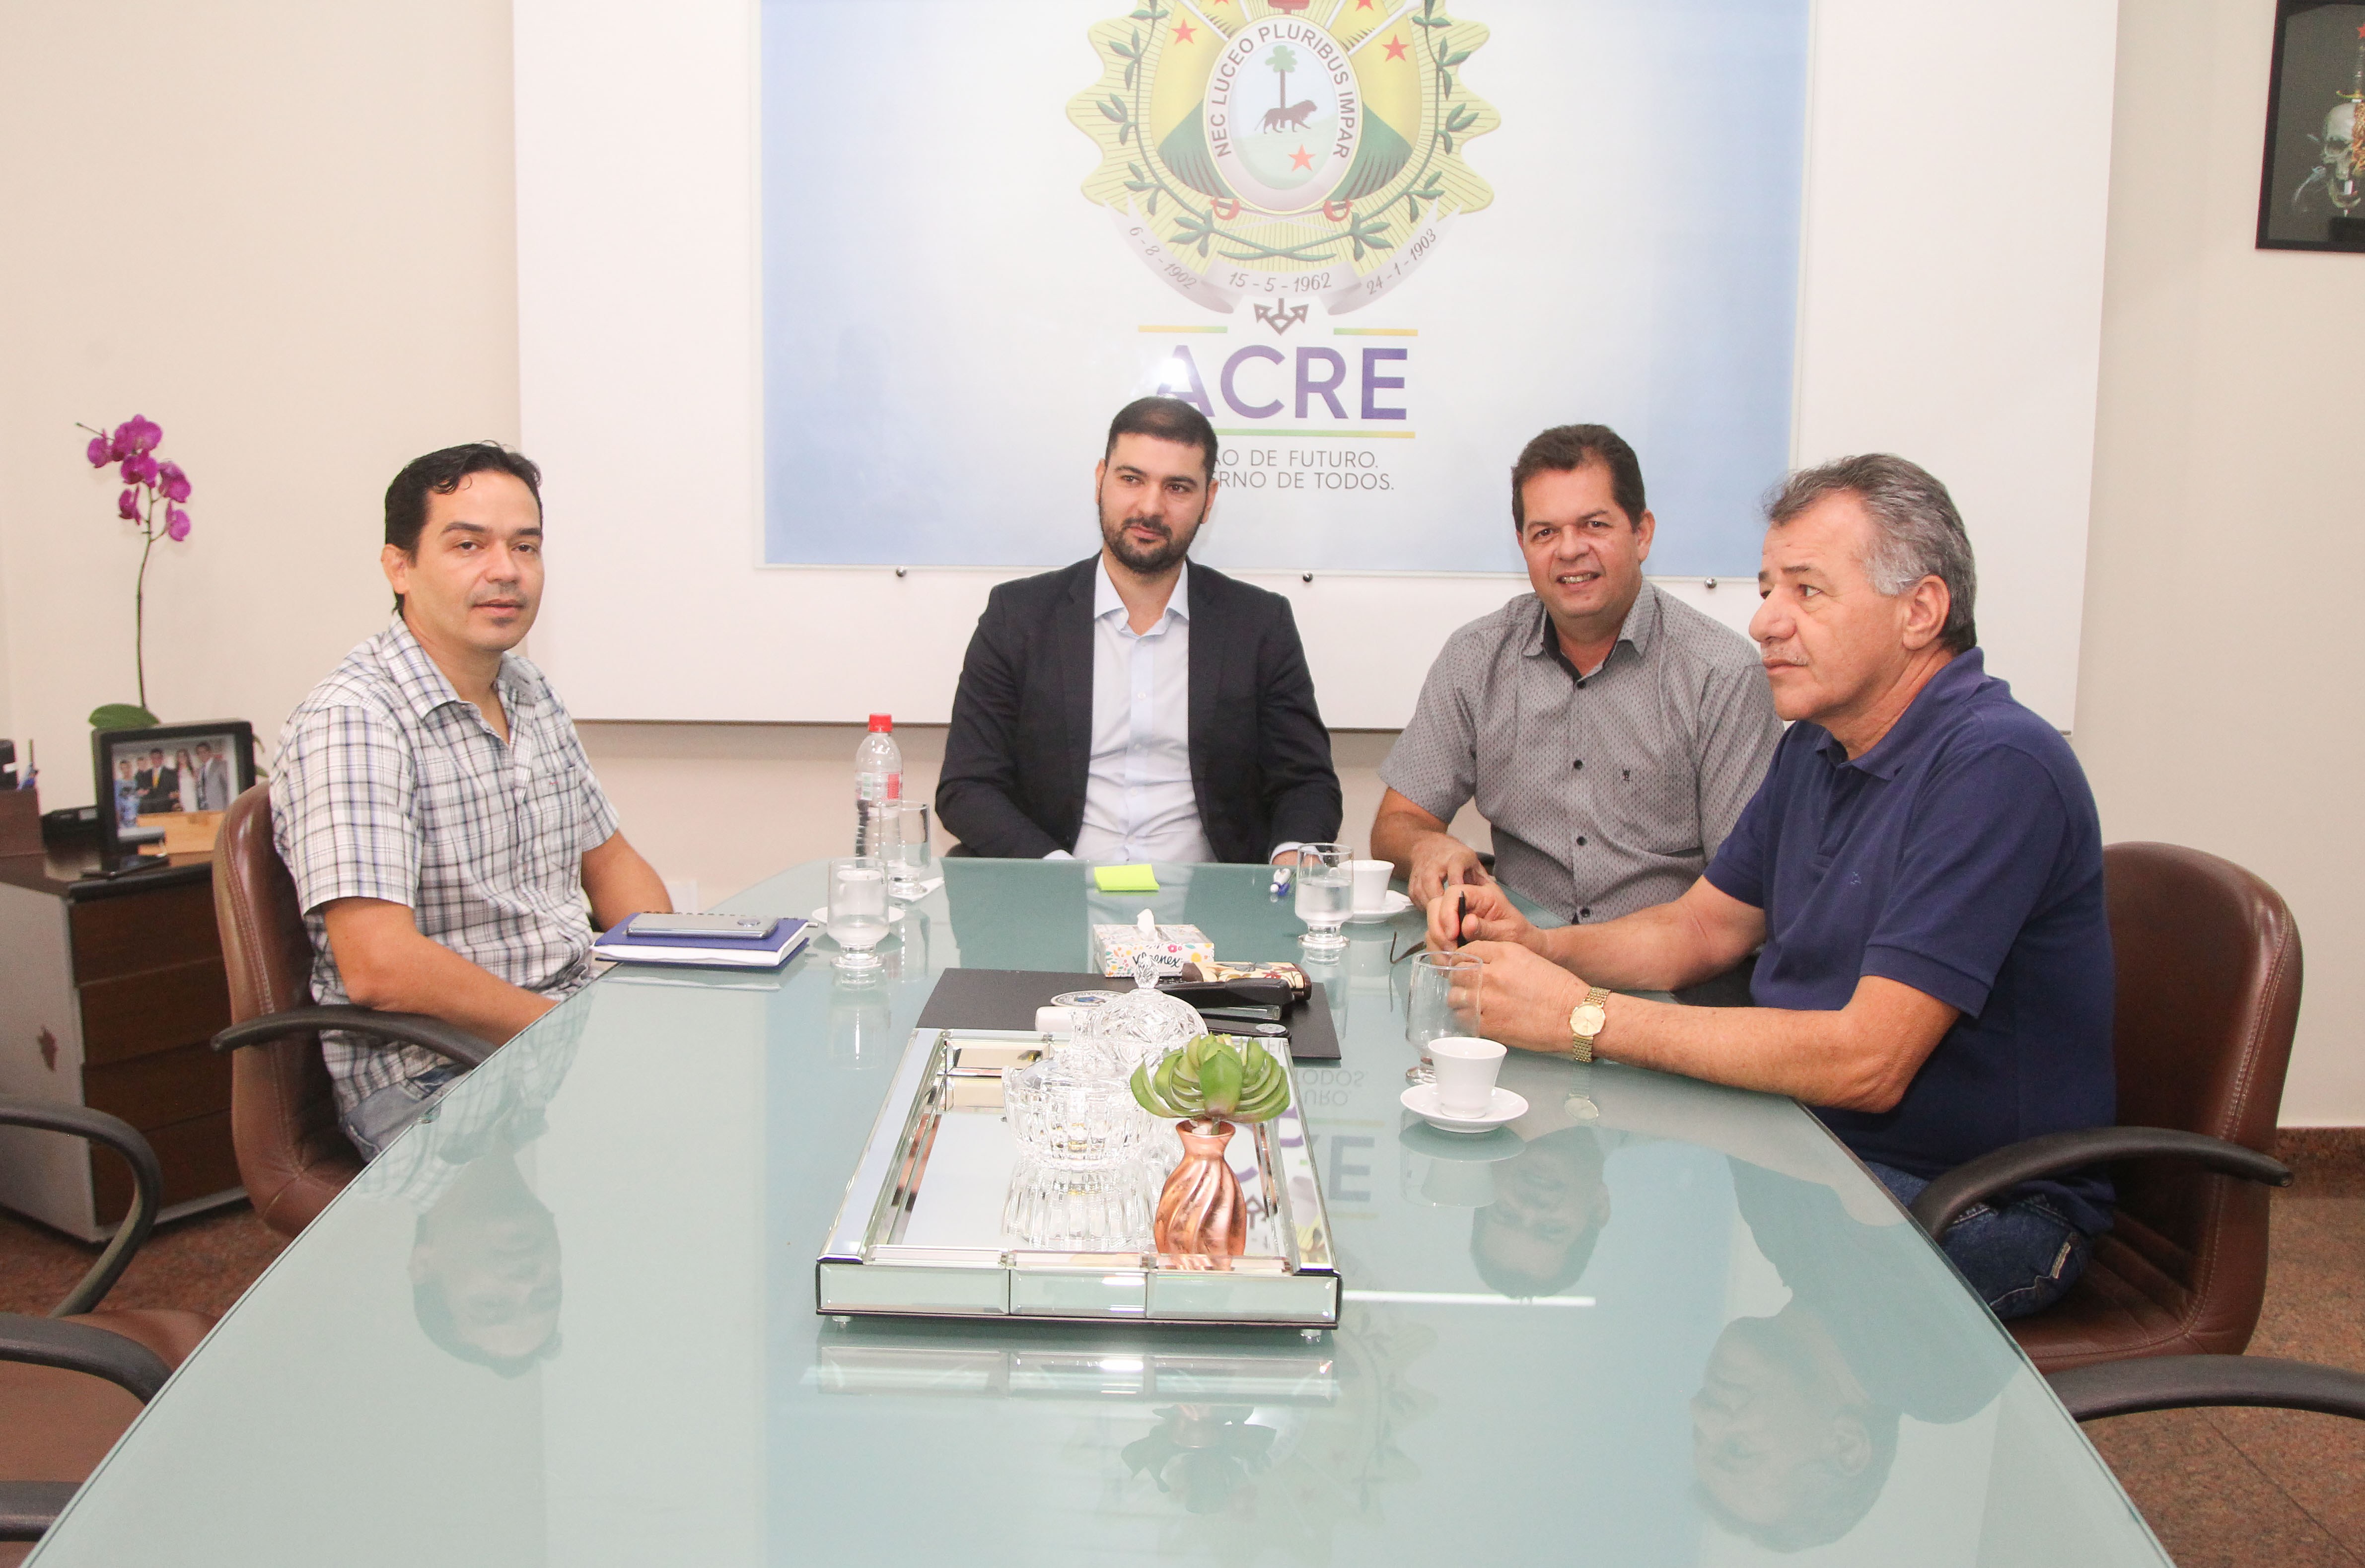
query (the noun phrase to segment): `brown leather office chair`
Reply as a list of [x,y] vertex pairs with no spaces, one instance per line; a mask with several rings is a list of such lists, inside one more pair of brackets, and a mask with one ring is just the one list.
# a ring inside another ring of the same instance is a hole
[[2122,843],[2104,849],[2107,896],[2117,976],[2114,1032],[2120,1126],[2040,1137],[1984,1156],[1933,1182],[1911,1208],[1932,1236],[1980,1198],[2041,1176],[2109,1161],[2117,1190],[2113,1228],[2098,1239],[2087,1275],[2054,1307],[2007,1327],[2046,1372],[2136,1357],[2237,1354],[2248,1344],[2262,1305],[2268,1258],[2269,1185],[2288,1185],[2292,1173],[2272,1157],[2277,1116],[2302,991],[2302,943],[2287,904],[2269,885],[2236,865],[2200,851],[2156,843]]
[[240,795],[225,814],[215,846],[213,887],[234,1024],[213,1040],[216,1050],[234,1050],[231,1115],[235,1155],[251,1203],[271,1229],[291,1237],[302,1229],[357,1173],[364,1162],[339,1126],[334,1094],[321,1055],[319,1030],[331,1027],[426,1047],[470,1068],[483,1061],[494,1047],[432,1017],[315,1004],[310,984],[312,951],[293,881],[275,850],[268,785],[259,783]]
[[[156,1157],[142,1135],[118,1118],[77,1105],[0,1098],[0,1124],[70,1134],[117,1150],[131,1167],[134,1196],[125,1218],[84,1277],[47,1317],[0,1313],[0,1543],[37,1540],[145,1403],[214,1325],[209,1316],[174,1309],[102,1309],[100,1305],[153,1226],[163,1185]],[[15,1559],[0,1547],[0,1562]]]

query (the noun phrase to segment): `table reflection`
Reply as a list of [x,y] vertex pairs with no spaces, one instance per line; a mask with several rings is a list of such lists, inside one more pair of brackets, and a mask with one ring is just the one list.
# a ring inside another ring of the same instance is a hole
[[546,1130],[546,1111],[573,1063],[588,1009],[565,1008],[464,1080],[469,1092],[447,1095],[354,1181],[357,1193],[410,1209],[418,1215],[408,1269],[416,1321],[431,1343],[451,1356],[514,1379],[560,1351],[561,1252],[555,1217],[536,1194],[518,1163],[520,1153]]
[[1590,1126],[1568,1126],[1530,1139],[1517,1155],[1492,1167],[1494,1202],[1474,1211],[1470,1243],[1472,1259],[1484,1283],[1507,1297],[1524,1299],[1562,1294],[1579,1282],[1611,1212],[1610,1193],[1602,1173],[1608,1150],[1600,1135]]
[[1737,1317],[1720,1335],[1691,1404],[1694,1464],[1707,1512],[1726,1529],[1775,1551],[1792,1551],[1837,1540],[1865,1518],[1883,1491],[1898,1451],[1900,1417],[1945,1426],[1980,1412],[2000,1392],[2012,1368],[1978,1342],[1983,1325],[1965,1315],[1928,1313],[1868,1249],[1874,1231],[1846,1216],[1833,1190],[1736,1159],[1731,1161],[1739,1211],[1755,1244],[1792,1294],[1773,1316]]
[[893,1032],[894,980],[901,953],[882,952],[882,969],[848,977],[833,974],[826,1020],[827,1058],[834,1068],[858,1072],[886,1064],[900,1053],[904,1041]]

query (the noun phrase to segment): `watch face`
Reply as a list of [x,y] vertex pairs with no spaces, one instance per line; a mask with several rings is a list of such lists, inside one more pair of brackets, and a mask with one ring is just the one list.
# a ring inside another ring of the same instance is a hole
[[1597,1035],[1606,1023],[1606,1009],[1598,1004],[1580,1007],[1574,1012],[1572,1025],[1575,1033],[1588,1038]]

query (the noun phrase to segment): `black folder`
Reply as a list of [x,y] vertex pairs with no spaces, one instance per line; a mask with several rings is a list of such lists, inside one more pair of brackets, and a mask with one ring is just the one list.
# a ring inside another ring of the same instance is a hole
[[[1113,980],[1098,974],[956,968],[943,972],[921,1013],[918,1028],[960,1028],[1032,1031],[1037,1012],[1056,995],[1075,990],[1130,990],[1130,979]],[[1322,982],[1313,981],[1309,998],[1285,1007],[1281,1023],[1287,1028],[1290,1055],[1295,1061],[1334,1062],[1340,1058],[1340,1047]]]

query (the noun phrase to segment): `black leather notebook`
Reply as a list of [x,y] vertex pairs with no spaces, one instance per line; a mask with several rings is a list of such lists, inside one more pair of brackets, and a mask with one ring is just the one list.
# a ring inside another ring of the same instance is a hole
[[[956,968],[942,973],[916,1024],[921,1028],[958,1027],[1023,1031],[1034,1028],[1036,1011],[1061,992],[1086,989],[1129,990],[1132,981],[1093,974]],[[1289,1005],[1282,1015],[1293,1060],[1331,1062],[1339,1059],[1340,1048],[1323,985],[1314,980],[1308,1000]]]

